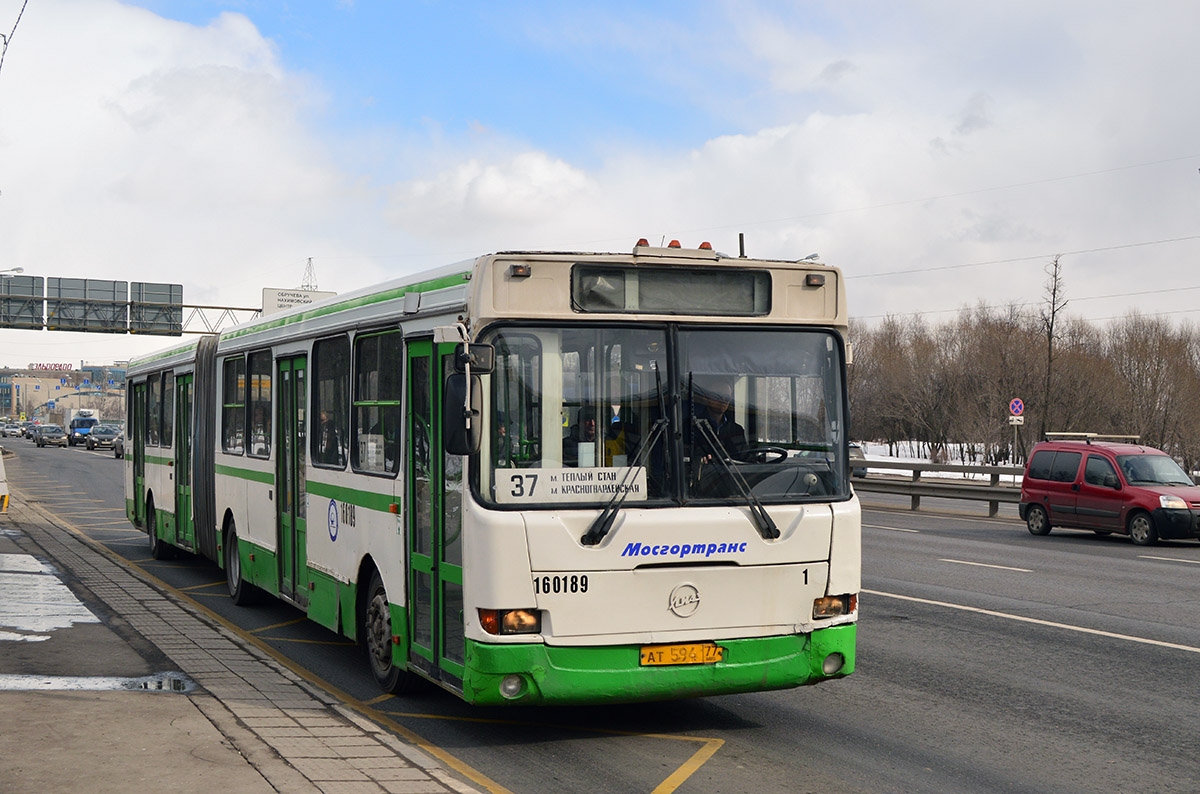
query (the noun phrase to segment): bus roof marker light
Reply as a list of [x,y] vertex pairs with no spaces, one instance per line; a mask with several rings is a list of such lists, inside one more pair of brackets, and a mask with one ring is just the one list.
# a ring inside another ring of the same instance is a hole
[[712,250],[712,246],[710,242],[704,241],[706,242],[701,242],[698,248],[701,250]]
[[510,265],[508,273],[511,278],[529,278],[532,274],[531,265],[524,263],[515,263]]
[[826,281],[825,274],[819,273],[810,273],[806,275],[805,281],[805,285],[811,287],[823,287]]
[[682,247],[678,240],[672,240],[667,247],[670,248],[675,248],[677,249]]

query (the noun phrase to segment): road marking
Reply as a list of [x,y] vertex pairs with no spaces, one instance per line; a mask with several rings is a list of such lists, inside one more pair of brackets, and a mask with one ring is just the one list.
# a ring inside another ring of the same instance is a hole
[[1175,558],[1144,555],[1137,555],[1143,559],[1165,561],[1200,565],[1200,561]]
[[200,589],[203,589],[219,585],[225,585],[226,581],[223,579],[210,582],[205,584],[189,586],[190,587],[179,588],[180,592],[193,592]]
[[881,525],[862,524],[861,526],[865,528],[871,528],[892,531],[910,533],[920,533],[920,530],[909,529],[885,526]]
[[[252,633],[256,633],[271,630],[277,628],[305,623],[309,619],[306,617],[300,618],[273,624],[254,629],[248,630]],[[192,590],[197,588],[186,588],[186,590]],[[212,586],[210,585],[205,585],[201,587]]]
[[1021,572],[1033,572],[1032,569],[1027,569],[1014,567],[957,560],[952,559],[940,558],[939,561],[958,564],[1014,571]]
[[[934,519],[959,522],[966,520],[973,522],[994,523],[1012,526],[1014,522],[1019,522],[1017,516],[1008,517],[1004,516],[991,517],[984,515],[967,513],[947,514],[937,512],[933,510],[923,510],[913,511],[908,508],[899,505],[892,507],[886,505],[862,503],[859,499],[864,512],[872,511],[886,514],[897,513],[919,516],[923,519]],[[987,501],[981,499],[975,501]]]
[[1200,653],[1200,647],[1191,646],[1077,626],[964,605],[878,591],[864,590],[863,593],[936,606],[1049,627],[1138,643],[1196,653]]

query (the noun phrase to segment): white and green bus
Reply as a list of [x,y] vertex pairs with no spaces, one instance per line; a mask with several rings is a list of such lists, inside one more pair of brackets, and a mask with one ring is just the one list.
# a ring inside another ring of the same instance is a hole
[[130,520],[147,531],[156,558],[183,548],[223,566],[231,597],[240,604],[269,593],[365,647],[371,670],[384,691],[402,692],[418,679],[429,679],[474,704],[557,704],[649,700],[785,688],[846,676],[854,670],[861,553],[860,505],[850,485],[847,450],[846,303],[841,272],[817,263],[725,257],[710,248],[650,247],[642,240],[628,253],[503,252],[300,307],[133,361],[129,367],[125,499]]

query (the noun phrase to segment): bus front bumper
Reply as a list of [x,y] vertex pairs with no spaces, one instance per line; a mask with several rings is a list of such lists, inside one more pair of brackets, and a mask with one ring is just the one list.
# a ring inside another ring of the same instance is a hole
[[467,641],[463,698],[479,705],[524,705],[595,704],[661,700],[789,688],[847,676],[855,667],[856,624],[849,624],[820,629],[808,634],[717,641],[725,650],[722,662],[665,666],[640,666],[639,645],[587,647],[534,644],[490,644]]

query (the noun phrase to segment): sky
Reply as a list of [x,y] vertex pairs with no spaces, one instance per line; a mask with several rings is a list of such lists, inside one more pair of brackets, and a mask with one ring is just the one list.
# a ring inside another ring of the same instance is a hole
[[[639,237],[737,253],[740,232],[750,256],[796,260],[815,253],[845,273],[851,317],[874,323],[888,314],[945,321],[961,308],[1044,302],[1047,266],[1059,254],[1069,314],[1101,322],[1135,310],[1184,323],[1200,322],[1200,46],[1200,5],[1191,0],[969,3],[947,0],[792,2],[438,2],[434,0],[0,0],[0,31],[7,43],[0,66],[0,271],[21,266],[27,275],[180,283],[186,305],[259,306],[263,287],[297,288],[311,259],[318,288],[342,292],[501,249],[628,251]],[[171,339],[0,329],[0,365],[108,363],[172,344]]]

